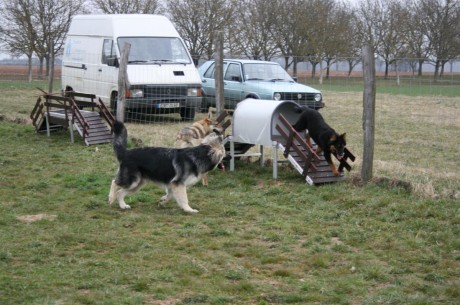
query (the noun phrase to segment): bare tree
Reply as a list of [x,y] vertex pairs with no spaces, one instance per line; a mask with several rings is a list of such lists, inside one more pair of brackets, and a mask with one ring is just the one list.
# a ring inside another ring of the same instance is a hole
[[43,61],[46,60],[47,67],[49,67],[49,59],[60,52],[73,14],[77,13],[82,8],[83,0],[14,0],[8,3],[4,2],[0,12],[5,16],[9,16],[11,18],[4,18],[1,26],[1,30],[8,48],[12,53],[20,55],[25,54],[29,60],[29,80],[31,80],[32,57],[35,52],[41,63],[39,72],[42,77],[43,69]]
[[[397,60],[406,55],[406,40],[407,24],[406,20],[410,18],[407,10],[399,0],[389,0],[384,1],[383,10],[383,18],[380,23],[381,27],[381,38],[376,51],[379,56],[382,57],[385,62],[385,77],[388,77],[389,67],[393,64],[397,65]],[[398,70],[396,66],[396,71],[398,74]]]
[[231,36],[236,37],[234,46],[234,50],[237,50],[249,58],[258,59],[270,60],[273,56],[277,54],[277,49],[272,36],[270,29],[273,26],[275,17],[278,12],[274,11],[272,5],[275,1],[259,0],[240,0],[237,4],[237,22],[238,26],[233,26]]
[[408,3],[407,9],[408,11],[408,18],[406,24],[406,39],[407,56],[414,58],[414,62],[418,62],[418,75],[422,76],[423,64],[428,58],[431,51],[431,43],[426,34],[427,32],[427,26],[423,13],[419,4],[419,0],[413,0]]
[[400,0],[362,0],[358,5],[357,15],[359,22],[359,35],[363,39],[362,43],[372,45],[377,53],[385,62],[385,77],[387,77],[389,72],[389,67],[403,54],[406,44],[405,37],[406,27],[405,27],[408,16],[407,11]]
[[271,28],[272,33],[276,46],[279,50],[285,61],[285,67],[286,71],[292,64],[293,68],[293,75],[297,76],[297,64],[304,60],[305,55],[309,55],[306,53],[307,41],[307,30],[309,23],[313,22],[309,17],[309,1],[295,0],[280,0],[272,2],[272,8],[276,13],[275,22]]
[[28,59],[28,79],[30,83],[32,80],[32,57],[34,52],[37,35],[33,22],[32,11],[34,0],[14,0],[7,2],[2,2],[2,5],[0,9],[0,13],[4,16],[9,16],[9,18],[1,18],[0,25],[0,33],[4,42],[6,49],[13,54],[20,55],[26,55]]
[[339,56],[347,62],[348,66],[348,72],[347,74],[349,78],[353,70],[362,60],[362,40],[357,29],[358,23],[355,13],[355,9],[351,6],[342,5],[340,9],[342,11],[341,16],[346,19],[345,24],[347,29],[341,33],[341,38],[343,42],[343,46],[339,51]]
[[444,66],[448,61],[459,56],[460,52],[460,1],[456,0],[419,0],[420,11],[424,20],[426,27],[426,34],[431,46],[431,54],[434,58],[435,66],[434,79],[436,80],[438,76],[442,76],[443,72]]
[[37,40],[35,46],[35,50],[40,62],[40,68],[39,75],[42,75],[43,71],[43,61],[45,61],[46,67],[46,75],[49,75],[50,65],[50,59],[59,54],[63,47],[68,30],[71,22],[72,16],[80,12],[83,6],[83,0],[35,0],[34,17],[35,15],[35,25],[37,33]]
[[91,0],[92,4],[103,13],[108,14],[137,14],[135,13],[144,14],[152,14],[161,13],[162,7],[159,0],[103,0]]
[[196,66],[200,58],[204,57],[210,59],[214,52],[215,36],[218,31],[224,31],[233,21],[233,1],[221,0],[169,0],[167,4],[167,11],[181,36],[184,40],[193,58]]

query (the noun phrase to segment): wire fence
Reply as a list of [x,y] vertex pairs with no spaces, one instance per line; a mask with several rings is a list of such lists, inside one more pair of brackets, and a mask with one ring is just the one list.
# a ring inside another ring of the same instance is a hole
[[[131,85],[127,99],[125,114],[127,120],[134,122],[165,123],[186,120],[192,121],[197,119],[215,105],[213,74],[203,59],[199,64],[200,76],[192,65],[160,63],[129,65],[128,72],[128,79]],[[300,104],[315,100],[314,91],[322,93],[322,102],[328,103],[327,96],[329,91],[340,92],[363,92],[363,76],[360,58],[339,58],[320,64],[313,64],[304,57],[298,58],[296,68],[292,64],[285,70],[300,84],[305,85],[309,88],[295,88],[280,75],[268,75],[266,71],[259,70],[260,76],[249,76],[253,72],[257,74],[256,67],[249,73],[249,67],[238,70],[236,66],[227,63],[224,68],[225,108],[234,108],[237,103],[245,98],[294,100]],[[438,75],[434,74],[434,63],[424,62],[420,73],[419,60],[406,58],[397,60],[386,66],[384,61],[376,60],[377,93],[400,94],[413,96],[426,95],[460,97],[460,60],[448,61]],[[56,60],[54,74],[54,94],[61,94],[64,89],[97,95],[112,110],[116,109],[117,93],[117,67],[108,65],[99,54],[86,54],[88,61],[96,64],[62,64],[61,58]],[[29,67],[25,60],[2,59],[0,63],[0,83],[8,84],[29,82]],[[34,59],[31,69],[31,83],[47,82],[47,69]],[[284,57],[271,60],[284,68],[286,64]],[[203,90],[198,90],[199,86],[203,86]]]

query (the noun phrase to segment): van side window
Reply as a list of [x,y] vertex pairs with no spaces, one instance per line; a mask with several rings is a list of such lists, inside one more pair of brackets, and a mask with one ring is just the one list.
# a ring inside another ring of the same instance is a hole
[[102,52],[102,56],[101,60],[103,64],[107,64],[109,59],[113,59],[117,56],[116,55],[114,47],[114,44],[112,39],[104,39],[103,44]]

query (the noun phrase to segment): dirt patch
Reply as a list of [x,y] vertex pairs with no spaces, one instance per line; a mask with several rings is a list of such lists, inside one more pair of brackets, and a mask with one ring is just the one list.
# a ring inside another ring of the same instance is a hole
[[28,215],[18,216],[17,219],[22,222],[29,223],[30,223],[44,219],[48,220],[53,221],[56,219],[57,215],[43,214],[37,214],[35,215]]
[[[400,188],[408,192],[411,192],[413,188],[410,182],[405,181],[397,179],[392,179],[384,177],[374,177],[368,183],[372,183],[379,186],[389,188]],[[351,183],[356,186],[363,186],[367,183],[365,182],[363,181],[359,175],[354,175],[350,177],[350,179]]]

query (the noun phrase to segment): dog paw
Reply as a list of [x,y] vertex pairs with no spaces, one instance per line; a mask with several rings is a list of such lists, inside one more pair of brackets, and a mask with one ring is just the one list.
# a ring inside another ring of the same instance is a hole
[[186,211],[184,212],[195,214],[193,213],[198,213],[199,211],[195,209],[188,209],[183,211]]
[[120,205],[120,208],[124,210],[127,209],[131,209],[131,206],[126,204],[122,205]]

